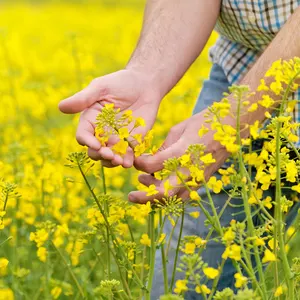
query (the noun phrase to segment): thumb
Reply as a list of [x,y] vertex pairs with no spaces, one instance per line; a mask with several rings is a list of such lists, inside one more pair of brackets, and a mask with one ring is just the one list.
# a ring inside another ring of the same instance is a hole
[[66,99],[62,100],[59,104],[59,108],[61,112],[68,114],[72,114],[80,112],[84,110],[89,107],[97,101],[99,100],[98,97],[98,92],[97,94],[95,88],[90,85],[89,85],[81,91]]
[[170,158],[174,157],[178,157],[182,155],[185,150],[185,146],[184,141],[185,140],[181,139],[174,143],[175,144],[168,145],[165,143],[159,151],[153,155],[143,155],[139,157],[138,156],[135,160],[134,166],[138,169],[149,174],[162,170],[164,161]]

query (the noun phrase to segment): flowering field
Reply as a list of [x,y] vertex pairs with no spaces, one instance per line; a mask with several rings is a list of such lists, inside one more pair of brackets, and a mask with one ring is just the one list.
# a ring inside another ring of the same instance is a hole
[[[0,92],[1,96],[0,123],[0,177],[3,181],[0,202],[0,299],[37,299],[63,298],[80,299],[80,294],[68,269],[70,269],[82,287],[83,291],[92,297],[101,280],[107,278],[102,266],[103,242],[98,239],[92,245],[87,244],[88,234],[92,229],[93,202],[79,172],[66,168],[68,153],[82,150],[75,141],[75,134],[78,118],[61,114],[57,107],[59,101],[82,88],[94,78],[119,69],[125,65],[137,40],[142,20],[143,4],[137,2],[114,5],[109,1],[84,1],[76,3],[59,1],[53,3],[41,2],[9,1],[1,5],[0,18]],[[207,76],[210,65],[205,52],[188,74],[164,102],[161,108],[156,128],[156,136],[159,141],[172,125],[189,116],[202,81]],[[144,224],[148,214],[147,209],[127,205],[127,193],[136,185],[137,171],[118,168],[105,171],[107,190],[121,200],[120,205],[114,206],[117,228],[120,234],[129,237],[128,227],[119,218],[129,218],[132,227],[139,228],[137,234],[145,232]],[[98,194],[102,191],[101,169],[97,162],[88,177]]]
[[[0,170],[0,300],[21,299],[141,299],[150,297],[155,249],[170,248],[161,223],[178,223],[178,212],[185,214],[177,199],[168,199],[169,211],[158,208],[155,214],[150,205],[133,205],[128,203],[126,195],[138,185],[136,169],[103,169],[100,163],[92,163],[84,154],[85,149],[76,144],[75,137],[78,116],[67,116],[60,113],[57,107],[59,101],[73,94],[84,87],[94,78],[123,68],[136,44],[142,21],[143,1],[90,1],[3,1],[0,6]],[[272,176],[263,182],[260,178],[257,183],[268,187],[250,191],[246,189],[247,179],[246,173],[240,178],[233,169],[223,172],[222,182],[214,179],[207,184],[216,193],[231,180],[243,182],[241,197],[247,198],[247,205],[258,205],[269,219],[269,226],[249,233],[253,238],[248,241],[242,233],[245,229],[244,224],[231,223],[225,230],[214,217],[210,219],[212,226],[220,234],[219,241],[226,245],[224,260],[232,259],[237,267],[235,287],[244,292],[234,298],[232,291],[226,291],[216,299],[272,299],[285,296],[290,297],[299,286],[300,260],[293,260],[293,280],[287,260],[297,255],[297,249],[290,241],[296,243],[294,226],[287,229],[286,240],[277,239],[282,229],[266,211],[274,205],[272,198],[262,199],[262,192],[276,181]],[[211,65],[208,59],[208,48],[217,37],[214,33],[208,46],[182,80],[163,101],[154,130],[154,144],[159,145],[172,126],[189,117],[203,80],[207,77]],[[197,275],[191,280],[192,288],[206,299],[212,299],[222,269],[198,264],[199,271],[205,279],[206,284],[199,284]],[[188,262],[198,258],[207,241],[202,237],[184,237],[177,249],[187,255]],[[263,262],[270,263],[270,271],[264,272],[266,281],[262,284],[256,280],[256,273],[264,270],[259,263],[257,269],[249,263],[248,250],[262,257]],[[165,299],[180,299],[187,290],[188,279],[175,281],[173,274],[163,274],[172,277],[171,287],[165,282],[165,290],[178,294]],[[254,168],[261,166],[255,162],[267,160],[261,156],[248,156],[243,157]],[[190,151],[178,163],[192,170],[191,156],[194,152]],[[225,113],[227,109],[226,103],[216,109],[215,114]],[[252,129],[252,138],[256,139],[259,135],[257,123]],[[199,201],[197,193],[190,191],[190,198]],[[201,161],[208,165],[212,159],[206,156]],[[283,210],[289,210],[290,203],[286,199]],[[287,259],[283,251],[283,244],[290,254]],[[199,218],[199,212],[191,212],[191,217]],[[256,287],[254,291],[247,288],[247,282]],[[275,239],[270,232],[271,224],[275,229]],[[235,152],[238,146],[234,147],[235,137],[230,152]],[[280,120],[287,128],[289,119]],[[113,107],[106,107],[108,113],[113,113]],[[292,173],[290,182],[297,181]],[[211,290],[208,281],[214,281]],[[286,277],[280,275],[282,267]],[[228,129],[231,135],[237,132]],[[300,188],[295,184],[294,192]],[[275,242],[282,242],[278,248]],[[255,106],[248,109],[255,111]],[[146,190],[151,193],[151,186]],[[290,168],[297,166],[291,163]]]

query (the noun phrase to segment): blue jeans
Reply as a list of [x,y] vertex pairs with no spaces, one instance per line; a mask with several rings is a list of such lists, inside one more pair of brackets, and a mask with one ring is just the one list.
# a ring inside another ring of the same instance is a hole
[[[210,78],[205,81],[194,110],[194,114],[201,111],[216,101],[220,101],[223,97],[223,93],[228,91],[229,83],[221,67],[215,64],[211,69]],[[182,237],[196,235],[204,239],[210,230],[204,223],[206,219],[205,215],[198,208],[194,207],[186,206],[186,211]],[[233,206],[227,206],[220,220],[221,225],[227,227],[232,219],[241,222],[245,220],[245,215],[243,212],[242,199],[232,199],[230,202]],[[207,245],[202,254],[202,259],[211,267],[217,268],[220,264],[222,259],[221,257],[224,250],[224,246],[218,242],[210,241]],[[155,273],[152,292],[151,299],[155,300],[164,294],[164,289],[162,267],[161,253],[159,249],[156,255]],[[222,290],[227,287],[234,289],[234,275],[237,271],[232,264],[231,260],[227,259],[218,285],[217,290]],[[168,256],[168,268],[169,282],[172,273],[175,254],[179,233],[180,222],[179,221],[172,237],[170,250]],[[219,194],[213,194],[213,200],[219,213],[228,199],[228,196],[224,191]],[[203,204],[208,211],[212,214],[210,206],[206,204],[208,201],[204,188],[199,188],[198,193],[203,200]],[[290,224],[297,214],[299,207],[297,203],[291,210],[287,218],[287,223]],[[201,295],[192,290],[185,294],[184,298],[189,300],[196,299],[202,299]],[[199,211],[201,216],[197,219],[192,218],[189,213],[194,211]],[[169,236],[171,232],[172,228],[171,224],[166,223],[165,228],[165,233]],[[260,225],[260,218],[256,215],[253,220],[255,226]],[[183,279],[183,273],[177,272],[176,276],[176,280]],[[273,198],[275,192],[273,188],[266,192]],[[214,174],[218,177],[220,175]]]

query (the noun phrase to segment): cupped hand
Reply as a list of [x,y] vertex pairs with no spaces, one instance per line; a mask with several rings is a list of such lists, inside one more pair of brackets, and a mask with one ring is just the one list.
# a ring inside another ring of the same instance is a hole
[[140,133],[143,135],[152,128],[154,122],[156,117],[161,97],[158,92],[151,83],[150,79],[142,73],[131,70],[126,69],[101,77],[95,79],[85,88],[81,91],[59,103],[59,108],[63,113],[70,114],[81,113],[79,124],[77,129],[76,138],[79,144],[88,147],[88,155],[95,160],[102,160],[105,167],[112,167],[120,165],[127,168],[133,166],[134,157],[132,149],[128,147],[127,152],[123,157],[114,153],[110,148],[118,141],[117,137],[111,137],[106,146],[102,146],[95,136],[95,124],[96,118],[105,104],[113,103],[115,108],[120,108],[121,113],[127,110],[132,110],[134,116],[143,118],[146,123],[145,127],[135,129],[134,133]]
[[[128,197],[131,202],[141,203],[142,204],[155,199],[161,200],[165,196],[164,181],[157,180],[152,174],[163,169],[163,164],[165,160],[174,157],[178,158],[184,154],[190,144],[204,144],[206,148],[205,152],[212,154],[216,162],[205,169],[205,176],[207,180],[213,173],[217,171],[227,158],[228,158],[229,154],[223,146],[218,142],[213,139],[214,132],[210,131],[202,137],[199,136],[198,131],[207,119],[204,117],[208,110],[205,110],[174,126],[170,131],[164,143],[158,152],[153,155],[143,155],[135,159],[135,163],[134,164],[136,168],[149,174],[142,174],[138,177],[140,182],[148,187],[153,184],[156,186],[156,190],[160,193],[152,196],[146,196],[146,192],[142,191],[134,191],[130,193]],[[184,187],[175,187],[168,192],[169,197],[176,195],[183,199],[189,198],[189,192]],[[176,176],[170,176],[169,182],[172,187],[178,185]]]

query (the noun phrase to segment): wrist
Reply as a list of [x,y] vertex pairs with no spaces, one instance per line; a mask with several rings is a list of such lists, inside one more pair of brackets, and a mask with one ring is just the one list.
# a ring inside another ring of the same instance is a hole
[[146,89],[148,90],[150,89],[153,93],[153,91],[159,95],[160,100],[171,90],[173,86],[168,81],[168,76],[166,76],[166,72],[162,72],[164,71],[160,68],[154,67],[148,67],[142,64],[138,64],[133,62],[129,62],[125,68],[127,70],[134,73],[141,78],[145,84]]

